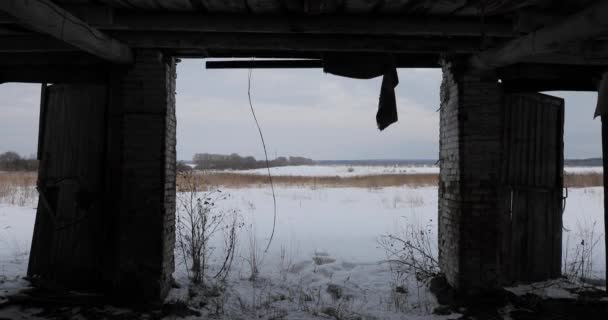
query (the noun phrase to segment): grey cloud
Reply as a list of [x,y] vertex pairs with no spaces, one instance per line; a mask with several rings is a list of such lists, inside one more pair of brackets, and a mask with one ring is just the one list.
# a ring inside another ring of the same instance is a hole
[[[438,158],[438,121],[439,88],[442,73],[436,69],[405,69],[399,71],[400,83],[396,90],[400,121],[381,133],[377,130],[375,121],[380,79],[366,80],[347,79],[325,74],[320,70],[254,70],[252,88],[254,106],[264,131],[271,155],[301,155],[319,159],[396,158]],[[178,159],[188,159],[196,152],[240,153],[261,158],[262,154],[257,130],[251,116],[247,99],[247,70],[205,70],[203,60],[184,60],[178,67],[177,104],[178,130]],[[13,150],[26,155],[35,153],[37,142],[40,84],[1,84],[0,89],[0,151]],[[592,119],[596,98],[596,93],[548,92],[566,98],[565,155],[570,158],[594,157],[601,155],[600,121]]]

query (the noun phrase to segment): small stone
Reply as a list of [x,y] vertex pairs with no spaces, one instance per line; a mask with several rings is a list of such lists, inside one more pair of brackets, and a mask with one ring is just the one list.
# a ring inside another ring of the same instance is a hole
[[343,288],[338,285],[329,283],[327,286],[327,290],[326,290],[335,300],[340,299],[343,295]]

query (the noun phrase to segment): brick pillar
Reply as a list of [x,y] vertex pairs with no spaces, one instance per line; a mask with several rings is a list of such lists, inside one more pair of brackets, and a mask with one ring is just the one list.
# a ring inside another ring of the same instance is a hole
[[176,72],[174,59],[154,50],[135,51],[135,63],[126,70],[116,72],[112,85],[112,102],[110,106],[110,133],[108,150],[109,173],[111,181],[108,191],[113,203],[110,207],[114,216],[110,239],[113,243],[109,268],[114,270],[111,279],[114,296],[122,299],[146,301],[157,301],[165,297],[169,289],[174,268],[173,250],[175,239],[175,173],[176,155],[175,86]]
[[502,146],[502,91],[496,79],[486,79],[462,68],[456,63],[449,61],[442,61],[443,79],[441,88],[440,135],[440,171],[439,194],[439,258],[441,267],[451,285],[460,290],[471,293],[494,288],[500,284],[500,223],[499,186]]

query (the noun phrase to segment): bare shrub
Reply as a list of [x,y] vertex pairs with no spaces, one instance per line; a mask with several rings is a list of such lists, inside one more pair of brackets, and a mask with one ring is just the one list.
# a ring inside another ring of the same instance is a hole
[[258,277],[260,273],[260,267],[263,262],[264,258],[264,252],[258,242],[258,238],[256,233],[255,224],[251,223],[247,229],[248,241],[249,248],[248,256],[244,258],[248,265],[250,270],[249,280],[254,282],[258,280]]
[[[437,242],[431,223],[424,225],[417,223],[406,223],[399,232],[384,235],[378,240],[380,247],[385,250],[391,278],[390,284],[391,290],[386,301],[388,309],[400,312],[408,312],[414,309],[430,312],[432,307],[427,289],[425,287],[433,277],[437,276],[440,272],[437,254]],[[414,209],[415,205],[410,205]]]
[[570,244],[570,236],[568,233],[566,240],[565,250],[563,258],[563,274],[572,281],[579,282],[586,282],[594,278],[593,256],[595,249],[603,235],[595,230],[597,222],[595,221],[590,225],[587,223],[583,224],[579,223],[577,225],[577,231],[574,236],[575,246],[573,252],[570,251],[569,242]]
[[[392,277],[391,282],[391,290],[388,300],[388,309],[403,312],[413,309],[421,309],[427,311],[431,308],[425,286],[429,283],[430,279],[438,275],[440,271],[437,255],[436,240],[432,231],[431,223],[425,226],[415,223],[407,223],[399,233],[383,235],[379,240],[379,244],[385,251],[387,255],[387,260]],[[411,302],[407,300],[412,296],[416,298]],[[411,288],[410,283],[415,284],[415,287]]]
[[[243,224],[238,211],[221,209],[215,205],[221,201],[225,200],[230,196],[218,190],[200,192],[197,182],[192,178],[190,173],[181,173],[181,178],[184,183],[178,197],[179,202],[176,228],[177,238],[177,246],[181,250],[188,275],[192,283],[205,285],[206,278],[210,278],[222,281],[226,278],[230,270],[236,250],[238,230],[242,228]],[[221,252],[215,254],[217,248],[212,246],[212,238],[223,235],[224,245]],[[210,263],[213,256],[217,256],[219,264],[218,268],[211,273]]]
[[417,281],[423,282],[435,276],[439,273],[439,265],[436,253],[436,244],[430,224],[424,227],[417,224],[406,224],[403,230],[400,234],[389,234],[382,236],[379,240],[379,244],[386,252],[387,256],[387,260],[395,271],[406,276],[414,276]]
[[292,247],[288,252],[287,245],[282,244],[280,248],[279,259],[279,265],[278,267],[279,275],[282,281],[287,281],[288,273],[292,272],[294,264],[293,259],[294,255]]

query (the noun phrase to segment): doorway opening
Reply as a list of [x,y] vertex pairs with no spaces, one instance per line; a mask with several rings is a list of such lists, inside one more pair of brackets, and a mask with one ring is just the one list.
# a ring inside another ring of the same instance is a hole
[[[437,167],[440,70],[424,69],[399,71],[400,83],[396,90],[400,120],[382,132],[378,131],[375,121],[381,79],[365,81],[347,79],[325,74],[320,70],[254,70],[249,84],[248,70],[201,70],[201,60],[183,60],[178,66],[177,91],[177,157],[184,172],[178,173],[178,216],[188,217],[192,201],[202,200],[203,213],[225,218],[225,229],[231,230],[235,213],[240,222],[231,274],[221,288],[232,293],[222,301],[234,315],[255,312],[262,315],[280,312],[346,316],[361,314],[376,316],[431,313],[436,303],[422,283],[438,272],[437,253]],[[206,278],[207,284],[218,284],[213,278],[223,267],[233,243],[229,241],[231,233],[215,233],[207,248],[215,250],[209,256]],[[177,225],[176,266],[175,279],[186,286],[192,261],[185,259],[179,241],[189,242],[192,219],[185,219],[185,226]],[[265,138],[277,206],[276,227],[270,243],[274,223],[273,200],[265,158],[248,100],[249,85],[253,106]],[[192,174],[200,183],[194,197],[179,184],[186,183]],[[410,247],[402,245],[410,240],[417,243]],[[203,295],[202,299],[215,303],[213,299]],[[411,254],[418,248],[422,254]]]

